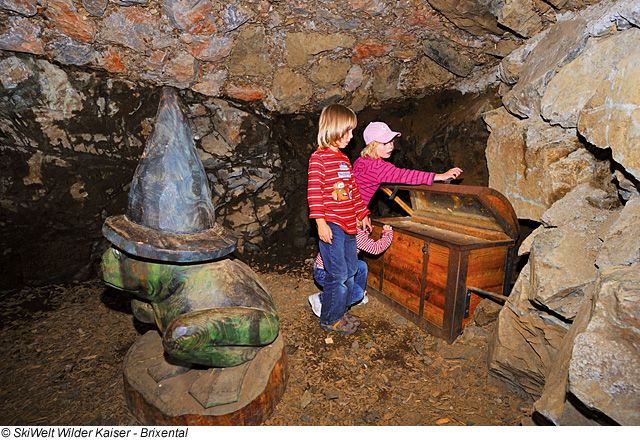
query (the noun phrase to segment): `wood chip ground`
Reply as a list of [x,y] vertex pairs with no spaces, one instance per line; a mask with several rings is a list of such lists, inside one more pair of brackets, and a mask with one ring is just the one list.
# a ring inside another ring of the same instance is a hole
[[[529,396],[510,388],[490,375],[487,368],[488,335],[492,326],[477,327],[473,325],[451,345],[430,335],[374,299],[367,304],[353,307],[352,314],[360,319],[362,325],[354,335],[344,336],[322,330],[307,301],[307,296],[318,291],[312,279],[310,252],[279,258],[247,259],[247,263],[261,276],[274,298],[279,312],[289,363],[289,378],[286,391],[273,414],[264,424],[276,426],[325,425],[393,425],[410,426],[465,425],[504,426],[525,424],[529,418],[533,402]],[[131,313],[128,294],[106,288],[99,278],[89,281],[2,293],[0,300],[2,340],[0,351],[2,383],[0,391],[0,425],[138,425],[126,404],[123,391],[122,364],[125,353],[139,336],[153,328],[135,321]]]

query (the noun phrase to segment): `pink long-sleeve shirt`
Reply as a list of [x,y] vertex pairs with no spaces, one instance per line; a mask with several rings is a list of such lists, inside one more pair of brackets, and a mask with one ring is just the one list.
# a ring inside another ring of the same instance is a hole
[[373,159],[360,157],[353,163],[353,175],[363,202],[367,206],[376,191],[382,183],[392,183],[414,185],[418,185],[423,184],[432,185],[436,173],[414,170],[398,168],[385,160],[381,159]]

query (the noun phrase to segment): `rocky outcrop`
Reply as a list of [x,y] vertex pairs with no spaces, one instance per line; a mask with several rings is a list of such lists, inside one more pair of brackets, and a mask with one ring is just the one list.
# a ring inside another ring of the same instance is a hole
[[605,150],[610,149],[614,160],[623,166],[636,180],[640,179],[640,138],[638,134],[640,130],[640,92],[637,87],[629,87],[640,75],[640,58],[637,52],[622,59],[613,71],[597,85],[596,92],[586,105],[581,109],[578,121],[578,129],[585,139],[597,147]]
[[[593,149],[585,150],[583,140],[600,149],[611,149],[614,160],[637,179],[638,149],[636,107],[640,101],[636,88],[626,86],[639,74],[635,69],[640,61],[634,48],[640,40],[640,31],[634,26],[640,6],[635,2],[623,0],[616,2],[604,1],[580,13],[564,15],[556,25],[537,35],[502,61],[500,68],[500,77],[504,84],[513,86],[502,94],[504,107],[486,115],[485,119],[492,134],[488,142],[487,155],[490,166],[490,185],[509,197],[519,217],[538,220],[544,211],[576,185],[587,181],[597,188],[604,188],[610,180],[606,156]],[[508,164],[503,160],[504,155],[514,158]]]
[[637,266],[627,267],[614,267],[601,271],[596,284],[595,294],[585,300],[570,330],[560,345],[558,355],[550,369],[542,397],[533,405],[536,412],[548,422],[558,425],[570,425],[574,426],[607,424],[637,425],[640,384],[635,373],[640,364],[637,344],[632,343],[640,338],[637,331],[640,327],[638,304],[639,271]]
[[613,267],[601,271],[597,288],[597,296],[589,323],[584,331],[580,332],[575,338],[568,369],[567,393],[574,397],[596,418],[602,417],[623,425],[639,425],[640,415],[637,409],[640,404],[640,381],[637,372],[640,367],[640,349],[638,345],[640,338],[640,272],[637,265],[632,267]]
[[569,329],[569,325],[558,318],[543,311],[538,310],[527,300],[531,291],[530,276],[531,266],[525,265],[516,283],[508,300],[502,308],[493,334],[489,342],[489,351],[488,364],[490,372],[506,381],[519,387],[531,395],[537,396],[541,394],[551,363],[556,356],[559,345]]
[[487,150],[491,186],[507,193],[519,216],[542,223],[522,245],[519,254],[530,256],[499,316],[488,363],[493,373],[539,398],[534,405],[534,421],[562,425],[638,424],[639,388],[635,372],[640,364],[640,325],[637,298],[640,251],[640,235],[637,160],[640,143],[637,136],[640,100],[631,78],[637,78],[638,55],[637,2],[622,0],[617,2],[603,1],[581,12],[561,16],[555,26],[537,35],[505,59],[500,66],[504,107],[484,115],[491,132]]
[[595,188],[602,188],[607,186],[610,175],[608,162],[598,159],[584,147],[575,130],[550,125],[540,118],[518,119],[502,107],[484,115],[484,119],[491,133],[488,139],[486,153],[489,172],[489,186],[498,189],[510,200],[519,218],[539,221],[544,212],[576,186],[583,183],[589,183]]

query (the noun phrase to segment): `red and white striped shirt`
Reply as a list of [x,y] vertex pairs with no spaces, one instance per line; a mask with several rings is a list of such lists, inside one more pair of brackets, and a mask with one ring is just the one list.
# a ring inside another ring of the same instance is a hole
[[351,165],[347,156],[341,152],[328,148],[324,149],[318,149],[310,156],[308,175],[308,200],[310,211],[309,218],[322,218],[329,222],[335,223],[348,234],[357,234],[356,219],[362,219],[370,214],[363,202],[353,177]]
[[[362,250],[372,255],[378,255],[385,251],[391,244],[393,237],[393,230],[382,230],[382,237],[378,240],[374,240],[370,237],[370,233],[363,229],[357,228],[356,242],[358,251]],[[321,269],[324,269],[323,261],[320,253],[319,252],[315,260],[316,266]]]

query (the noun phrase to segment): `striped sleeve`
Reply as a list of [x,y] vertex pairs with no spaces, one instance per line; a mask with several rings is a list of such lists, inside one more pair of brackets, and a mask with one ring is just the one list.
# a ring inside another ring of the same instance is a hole
[[435,177],[436,173],[422,171],[398,168],[385,160],[381,159],[358,158],[353,165],[354,175],[361,197],[365,205],[368,205],[371,199],[382,183],[415,185],[424,184],[431,185]]
[[312,154],[309,162],[307,195],[310,212],[309,218],[325,218],[325,207],[323,201],[323,190],[325,178],[325,173],[324,164],[317,153]]
[[370,238],[370,234],[364,230],[359,228],[356,237],[357,248],[372,255],[378,255],[385,251],[391,244],[393,237],[393,230],[382,230],[382,237],[377,241]]
[[408,169],[398,168],[386,161],[382,160],[377,172],[377,180],[381,183],[395,183],[413,185],[426,184],[431,186],[436,173]]

